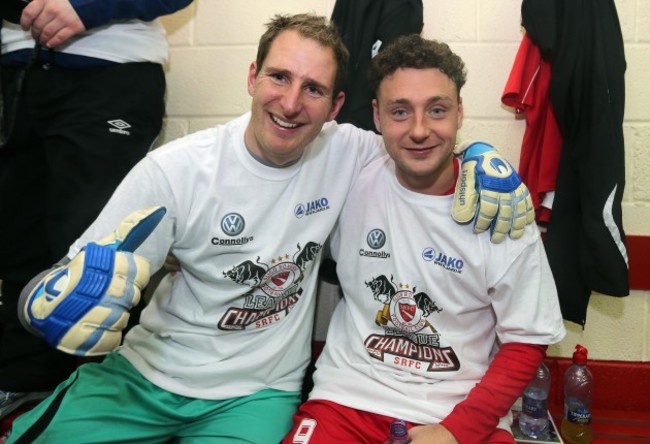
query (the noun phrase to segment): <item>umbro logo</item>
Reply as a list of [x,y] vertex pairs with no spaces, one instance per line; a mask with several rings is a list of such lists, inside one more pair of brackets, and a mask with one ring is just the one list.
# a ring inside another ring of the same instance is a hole
[[128,128],[132,128],[130,124],[121,119],[111,120],[106,122],[113,127],[109,127],[109,132],[117,133],[124,135],[130,135],[130,131],[127,131]]

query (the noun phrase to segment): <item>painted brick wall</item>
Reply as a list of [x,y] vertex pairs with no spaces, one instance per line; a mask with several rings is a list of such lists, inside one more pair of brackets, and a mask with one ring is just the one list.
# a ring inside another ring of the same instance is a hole
[[[309,11],[329,16],[335,0],[277,0],[270,2],[259,0],[195,0],[190,7],[164,19],[172,47],[167,72],[168,84],[167,117],[160,143],[229,119],[247,110],[250,102],[246,89],[246,75],[249,64],[254,59],[257,41],[268,18],[279,12],[295,13]],[[521,39],[520,20],[520,0],[424,0],[424,36],[446,41],[465,60],[469,71],[468,82],[463,92],[466,117],[461,135],[465,139],[479,138],[493,142],[516,166],[525,122],[515,119],[513,113],[501,105],[500,97]],[[624,221],[627,234],[650,235],[650,90],[645,84],[650,68],[650,0],[616,0],[624,37],[627,61],[625,134],[626,140],[627,180],[624,204]],[[585,329],[567,322],[569,333],[564,341],[550,349],[550,356],[570,356],[576,343],[588,346],[592,359],[632,361],[650,361],[650,292],[635,290],[625,299],[593,294]],[[317,336],[323,334],[327,322],[320,318]]]

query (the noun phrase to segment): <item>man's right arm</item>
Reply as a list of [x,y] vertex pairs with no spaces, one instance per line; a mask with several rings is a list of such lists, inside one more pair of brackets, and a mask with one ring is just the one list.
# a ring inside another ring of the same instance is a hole
[[[28,330],[44,338],[53,346],[66,352],[85,356],[106,353],[121,339],[121,331],[128,317],[128,310],[138,302],[140,291],[148,281],[150,274],[161,267],[174,239],[176,211],[169,179],[156,162],[146,156],[127,174],[95,221],[71,247],[66,259],[31,282],[23,292],[19,306],[19,314]],[[71,302],[59,307],[69,297]],[[98,340],[100,345],[92,345],[93,340]],[[73,332],[72,337],[66,335],[69,331]],[[167,210],[155,210],[163,206]]]
[[87,244],[104,238],[112,233],[115,228],[130,214],[145,208],[161,206],[166,207],[166,214],[156,229],[142,244],[137,250],[138,254],[147,258],[154,273],[162,266],[174,240],[174,236],[177,210],[174,201],[169,179],[162,171],[156,162],[147,156],[138,163],[125,177],[115,190],[113,194],[96,219],[70,247],[67,257],[71,260]]

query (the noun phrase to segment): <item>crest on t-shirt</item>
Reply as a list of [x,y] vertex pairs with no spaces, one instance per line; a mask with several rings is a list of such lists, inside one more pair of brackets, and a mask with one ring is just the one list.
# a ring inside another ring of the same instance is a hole
[[315,260],[320,251],[322,246],[315,242],[307,242],[303,248],[299,243],[296,252],[292,255],[284,254],[270,260],[270,264],[260,262],[260,256],[255,261],[246,260],[223,272],[223,276],[242,286],[247,286],[252,289],[244,295],[243,307],[230,307],[218,323],[219,328],[223,330],[237,330],[265,328],[275,324],[284,319],[297,304],[303,292],[301,285],[304,278],[304,273],[309,263]]
[[456,370],[460,367],[458,359],[452,348],[441,346],[439,333],[429,320],[433,315],[443,311],[427,293],[416,289],[408,284],[395,284],[392,275],[389,280],[384,274],[365,282],[374,299],[382,304],[375,317],[375,323],[384,329],[384,335],[373,334],[366,338],[365,347],[371,357],[396,366],[429,371],[445,371]]

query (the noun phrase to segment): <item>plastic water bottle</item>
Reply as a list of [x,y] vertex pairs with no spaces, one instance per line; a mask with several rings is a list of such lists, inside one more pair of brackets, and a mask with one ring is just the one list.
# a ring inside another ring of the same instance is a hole
[[593,388],[594,384],[593,377],[590,371],[587,367],[588,350],[584,347],[578,344],[573,355],[573,364],[567,371],[564,378],[564,415],[561,426],[561,433],[567,442],[574,444],[587,443],[592,443],[591,412],[591,405]]
[[391,424],[389,430],[389,435],[388,439],[383,444],[407,444],[411,442],[411,440],[408,436],[407,426],[405,421],[400,419],[395,419]]
[[522,433],[533,438],[539,438],[545,436],[549,427],[548,410],[548,398],[551,380],[549,371],[546,365],[542,362],[538,368],[534,378],[524,390],[522,401],[522,411],[519,417],[519,427]]

